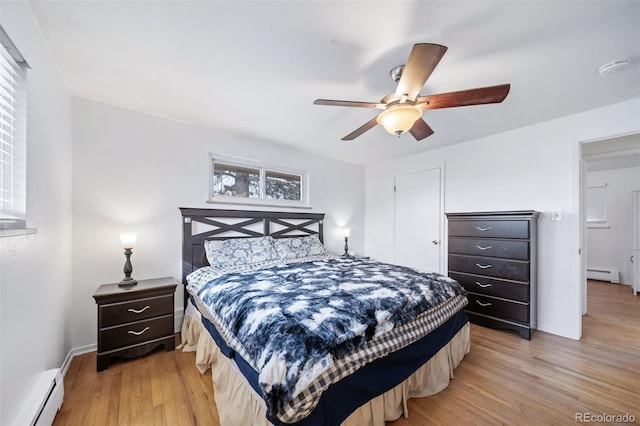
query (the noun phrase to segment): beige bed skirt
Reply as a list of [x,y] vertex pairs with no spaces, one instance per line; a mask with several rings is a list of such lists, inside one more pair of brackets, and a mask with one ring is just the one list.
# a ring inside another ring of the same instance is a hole
[[[198,318],[185,315],[182,327],[182,351],[196,351],[196,366],[203,375],[211,367],[213,381],[214,397],[218,410],[221,426],[273,426],[265,417],[266,407],[263,401],[248,383],[233,361],[223,355]],[[411,398],[423,397],[435,394],[446,388],[453,377],[453,370],[470,350],[470,327],[468,322],[440,351],[402,383],[392,389],[362,405],[343,422],[341,426],[384,426],[385,421],[393,421],[403,416],[408,417],[407,400]]]

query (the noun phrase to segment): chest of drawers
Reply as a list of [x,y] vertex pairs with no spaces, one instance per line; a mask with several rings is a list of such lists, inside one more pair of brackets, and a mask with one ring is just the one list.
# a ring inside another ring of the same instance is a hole
[[122,287],[117,284],[109,284],[101,285],[93,296],[97,304],[98,316],[98,330],[97,370],[101,371],[108,368],[111,359],[115,357],[129,358],[142,356],[161,345],[168,351],[175,349],[174,324],[174,295],[177,284],[175,279],[169,277],[147,280],[139,280],[137,285],[129,287]]
[[485,326],[517,331],[523,338],[530,339],[536,327],[536,283],[537,221],[539,213],[535,211],[505,211],[500,212],[466,213],[447,213],[448,223],[448,275],[459,282],[468,291],[469,301],[466,311],[472,322]]

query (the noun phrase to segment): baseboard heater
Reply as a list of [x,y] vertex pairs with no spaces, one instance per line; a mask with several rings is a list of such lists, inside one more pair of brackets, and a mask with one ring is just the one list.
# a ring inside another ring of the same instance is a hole
[[63,378],[60,372],[60,369],[56,368],[42,373],[39,378],[34,389],[22,409],[18,424],[33,426],[51,426],[57,413],[62,406],[64,395],[64,389]]
[[612,269],[605,269],[587,268],[587,278],[595,280],[608,281],[614,283],[620,283],[620,274],[618,270]]

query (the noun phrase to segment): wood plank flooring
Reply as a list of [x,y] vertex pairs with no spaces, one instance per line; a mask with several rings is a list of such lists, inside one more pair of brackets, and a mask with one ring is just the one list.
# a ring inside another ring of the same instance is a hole
[[[633,296],[629,286],[590,281],[588,285],[588,313],[583,319],[583,339],[576,341],[537,331],[531,341],[524,340],[514,333],[494,330],[472,325],[472,349],[455,371],[455,378],[446,390],[435,396],[409,400],[410,417],[387,423],[392,426],[458,425],[468,424],[485,425],[501,424],[514,425],[576,424],[576,413],[589,413],[593,415],[632,415],[640,425],[640,296]],[[112,364],[107,371],[95,372],[95,352],[75,357],[65,378],[65,401],[53,425],[219,425],[213,396],[210,373],[200,376],[194,365],[194,353],[158,351],[139,359]]]

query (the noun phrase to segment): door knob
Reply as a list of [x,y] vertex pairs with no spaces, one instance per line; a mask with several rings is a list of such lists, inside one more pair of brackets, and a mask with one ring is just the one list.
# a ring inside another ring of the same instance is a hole
[[432,242],[434,245],[438,245],[438,241],[437,240],[433,240]]

